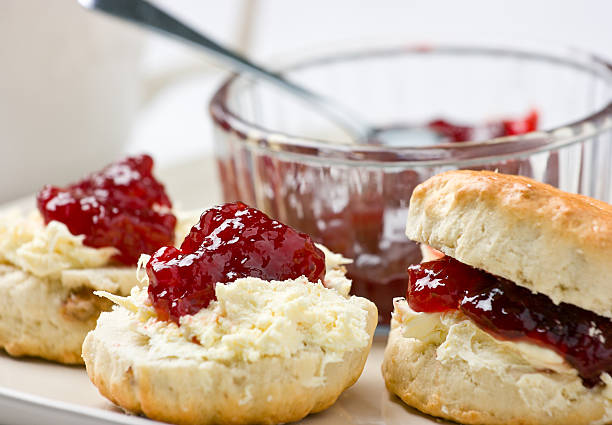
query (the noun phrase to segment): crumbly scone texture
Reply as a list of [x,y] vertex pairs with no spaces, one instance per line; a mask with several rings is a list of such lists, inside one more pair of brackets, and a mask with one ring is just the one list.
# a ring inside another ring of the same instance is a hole
[[[403,336],[401,326],[392,321],[392,327],[384,356],[382,372],[387,388],[406,403],[425,413],[466,424],[491,425],[555,425],[568,424],[579,425],[612,423],[612,402],[604,394],[601,388],[586,389],[575,374],[558,373],[548,370],[538,370],[523,364],[507,363],[490,366],[495,355],[488,343],[480,344],[475,340],[464,342],[470,349],[461,354],[458,350],[453,353],[445,352],[444,344],[438,345]],[[465,352],[472,352],[479,360],[466,356]]]
[[138,283],[135,278],[135,268],[104,268],[84,270],[65,270],[59,279],[38,277],[11,265],[0,264],[0,347],[13,356],[33,356],[68,364],[83,364],[81,353],[82,343],[87,333],[95,327],[97,318],[101,312],[110,310],[112,302],[94,295],[92,287],[115,289],[117,293],[123,293],[122,288],[128,288]]
[[470,171],[464,170],[446,172],[432,177],[415,188],[410,201],[406,232],[410,239],[427,244],[462,262],[510,280],[533,291],[546,294],[556,303],[565,302],[590,310],[612,319],[612,261],[612,205],[585,196],[567,193],[553,187],[528,178],[485,171]]
[[[86,334],[94,328],[100,312],[110,310],[112,303],[93,294],[93,290],[102,290],[118,295],[129,295],[131,288],[140,284],[136,276],[136,267],[112,266],[111,259],[116,251],[113,247],[93,248],[83,244],[84,235],[72,235],[65,224],[53,220],[46,225],[37,210],[25,216],[18,209],[0,213],[0,346],[13,356],[34,356],[63,363],[82,364],[81,347]],[[178,213],[178,221],[176,229],[177,243],[181,241],[192,223],[196,222],[200,214],[188,213]]]
[[[181,424],[273,424],[297,421],[310,413],[321,411],[332,405],[343,391],[357,381],[364,367],[377,321],[376,306],[363,298],[363,306],[368,309],[367,325],[370,341],[366,347],[346,352],[340,362],[323,363],[326,355],[319,349],[303,349],[291,357],[265,356],[256,361],[202,361],[181,359],[180,357],[154,358],[150,355],[147,338],[135,330],[127,310],[120,308],[100,316],[96,329],[88,334],[83,345],[83,353],[89,377],[103,395],[126,410],[158,420]],[[308,385],[314,376],[320,376],[323,367],[324,384]]]

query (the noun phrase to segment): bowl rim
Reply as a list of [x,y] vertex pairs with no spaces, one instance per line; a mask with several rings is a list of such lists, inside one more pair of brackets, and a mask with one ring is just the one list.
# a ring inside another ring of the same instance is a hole
[[[591,138],[612,129],[612,96],[598,109],[586,116],[549,130],[541,130],[521,135],[500,137],[481,141],[467,141],[459,143],[447,143],[425,146],[389,146],[358,143],[348,144],[290,134],[266,128],[253,122],[248,121],[232,111],[228,106],[229,94],[231,87],[242,79],[249,79],[241,74],[234,74],[225,80],[210,100],[208,109],[215,127],[232,134],[250,150],[292,160],[366,166],[454,166],[466,166],[522,157],[563,147]],[[368,57],[408,54],[418,55],[449,54],[512,56],[550,62],[574,68],[595,75],[612,87],[612,64],[599,56],[577,48],[537,43],[452,43],[448,43],[374,44],[365,48],[361,46],[341,49],[335,48],[304,55],[298,59],[285,60],[278,70],[283,73],[314,66]]]

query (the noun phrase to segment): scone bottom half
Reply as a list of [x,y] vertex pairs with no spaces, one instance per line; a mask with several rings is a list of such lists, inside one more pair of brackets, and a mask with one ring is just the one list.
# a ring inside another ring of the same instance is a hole
[[[560,263],[545,256],[558,247],[563,260],[567,246],[572,246],[577,254],[610,248],[595,232],[585,234],[593,223],[604,233],[611,230],[612,209],[610,205],[583,196],[570,194],[526,178],[489,172],[453,171],[434,176],[415,189],[410,204],[406,235],[423,244],[424,262],[410,267],[406,298],[396,298],[391,329],[382,369],[387,388],[408,404],[430,414],[469,424],[581,424],[612,423],[612,322],[594,299],[586,299],[579,305],[574,304],[573,289],[565,299],[553,280],[564,274],[579,275],[577,263]],[[588,276],[605,274],[598,256],[580,263]],[[583,292],[583,298],[589,298],[592,281],[582,279],[572,283],[574,288]],[[544,282],[536,267],[547,269],[548,281]],[[550,250],[542,254],[533,248]],[[558,232],[564,225],[565,233]]]
[[171,204],[163,186],[153,175],[153,159],[146,155],[124,158],[65,187],[45,185],[37,195],[37,210],[25,216],[19,211],[3,211],[0,217],[0,347],[13,356],[34,356],[61,363],[82,364],[81,347],[86,334],[94,328],[100,312],[110,310],[112,303],[93,294],[94,290],[103,290],[119,295],[129,295],[131,288],[139,283],[134,274],[140,253],[150,253],[173,241],[177,221],[170,209]]
[[134,289],[128,298],[102,294],[117,304],[113,311],[101,315],[95,330],[89,333],[83,345],[83,356],[89,377],[103,395],[127,411],[154,419],[179,424],[275,424],[295,421],[331,406],[343,391],[357,381],[364,367],[377,322],[376,306],[366,299],[348,295],[350,285],[343,266],[348,260],[313,243],[309,237],[240,202],[215,207],[205,211],[179,248],[161,248],[153,256],[141,258],[142,275],[149,285],[142,289]]

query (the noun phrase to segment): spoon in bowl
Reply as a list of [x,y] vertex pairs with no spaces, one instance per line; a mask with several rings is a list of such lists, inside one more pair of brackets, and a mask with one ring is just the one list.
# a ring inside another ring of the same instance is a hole
[[280,74],[257,65],[245,57],[223,46],[163,11],[145,0],[79,0],[80,4],[86,8],[103,12],[189,43],[203,49],[223,62],[236,72],[246,73],[257,79],[261,79],[273,84],[287,93],[307,103],[315,110],[325,115],[334,121],[350,135],[354,143],[365,143],[372,140],[381,132],[369,124],[355,112],[331,99],[316,93],[285,78]]

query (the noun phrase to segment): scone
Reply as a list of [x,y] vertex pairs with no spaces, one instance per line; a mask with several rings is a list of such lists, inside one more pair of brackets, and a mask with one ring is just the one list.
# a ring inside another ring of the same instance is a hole
[[[409,238],[432,247],[445,256],[410,267],[407,299],[397,297],[382,369],[387,388],[408,404],[426,413],[468,424],[602,424],[612,423],[612,283],[610,279],[612,251],[612,206],[584,196],[567,193],[527,178],[490,172],[450,171],[433,177],[416,188],[411,198],[406,231]],[[437,251],[427,250],[432,258]]]
[[343,258],[313,244],[309,237],[290,228],[241,203],[233,203],[205,211],[179,249],[168,247],[143,260],[148,287],[134,289],[128,298],[102,294],[119,305],[111,312],[101,314],[95,329],[87,335],[83,345],[83,355],[89,377],[103,395],[127,411],[163,421],[181,424],[273,424],[295,421],[331,406],[344,389],[356,382],[363,369],[377,322],[377,310],[374,304],[364,298],[349,296],[350,282],[344,275]]
[[[16,211],[5,213],[0,219],[0,346],[13,356],[35,356],[64,363],[82,363],[81,351],[82,341],[89,330],[93,329],[100,312],[111,308],[111,303],[92,294],[95,289],[128,296],[132,287],[139,283],[135,277],[136,263],[141,249],[149,253],[173,240],[177,221],[173,214],[159,209],[169,209],[171,205],[162,186],[152,175],[153,162],[148,155],[126,159],[111,165],[79,182],[65,188],[47,186],[37,195],[38,211],[25,216]],[[148,231],[155,235],[142,243],[137,239],[139,233]]]

